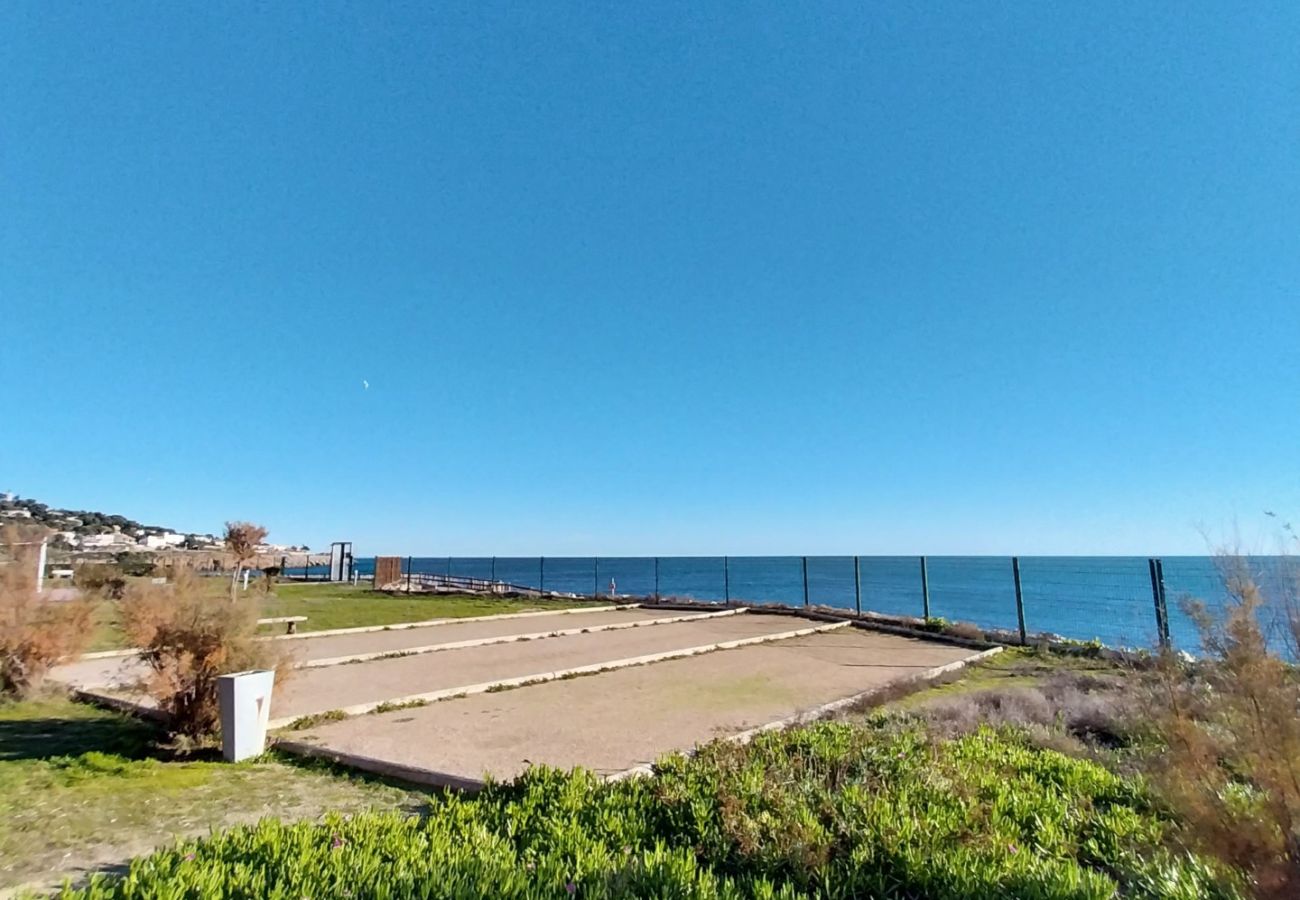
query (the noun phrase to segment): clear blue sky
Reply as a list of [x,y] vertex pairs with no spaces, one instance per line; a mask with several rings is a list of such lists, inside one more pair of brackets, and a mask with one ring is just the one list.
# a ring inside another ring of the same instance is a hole
[[1270,508],[1300,516],[1300,4],[1286,3],[384,4],[47,4],[0,4],[0,386],[4,399],[0,489],[194,530],[214,530],[232,516],[262,521],[281,542],[355,540],[358,553],[552,554],[1202,552],[1202,536]]

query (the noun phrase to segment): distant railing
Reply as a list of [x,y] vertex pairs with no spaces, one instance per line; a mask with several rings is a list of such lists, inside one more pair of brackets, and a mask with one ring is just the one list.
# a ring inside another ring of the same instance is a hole
[[415,573],[408,571],[402,577],[403,586],[408,590],[416,588],[422,589],[503,593],[517,593],[540,594],[540,589],[500,581],[453,575],[429,573]]

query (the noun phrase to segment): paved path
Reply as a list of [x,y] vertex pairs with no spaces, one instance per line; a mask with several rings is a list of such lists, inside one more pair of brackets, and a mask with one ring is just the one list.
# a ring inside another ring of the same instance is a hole
[[[480,779],[486,772],[501,780],[519,774],[529,762],[567,768],[581,765],[607,775],[654,761],[659,755],[784,718],[902,677],[972,656],[976,651],[857,629],[842,630],[500,692],[438,702],[425,707],[358,717],[285,736],[290,740],[401,765],[419,767],[465,779]],[[771,617],[737,617],[733,624],[751,626]],[[786,618],[787,628],[803,622]]]
[[629,629],[465,648],[407,657],[380,659],[361,663],[295,671],[288,682],[274,691],[271,717],[277,720],[435,691],[507,679],[549,673],[553,671],[739,639],[786,632],[816,624],[799,618],[751,613]]

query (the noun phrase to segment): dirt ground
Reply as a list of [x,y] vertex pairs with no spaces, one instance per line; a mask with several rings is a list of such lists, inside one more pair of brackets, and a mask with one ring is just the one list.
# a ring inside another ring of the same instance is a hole
[[[781,719],[900,678],[975,655],[973,650],[848,628],[819,634],[489,694],[437,702],[424,707],[357,717],[286,736],[290,739],[333,751],[431,770],[461,779],[511,778],[532,763],[567,768],[580,765],[607,775],[652,762],[663,754]],[[787,628],[808,623],[786,619]],[[769,617],[754,616],[750,623]]]

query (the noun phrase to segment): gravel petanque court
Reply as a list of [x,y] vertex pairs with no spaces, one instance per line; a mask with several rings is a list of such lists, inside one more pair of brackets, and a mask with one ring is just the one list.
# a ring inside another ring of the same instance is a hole
[[431,692],[446,691],[516,679],[538,677],[577,667],[615,665],[624,660],[709,646],[722,642],[770,637],[818,624],[792,617],[746,613],[719,617],[696,616],[684,621],[612,631],[601,631],[452,649],[412,656],[380,658],[358,663],[300,670],[273,696],[271,716],[274,722],[341,709],[352,713],[352,707],[389,701],[398,701]]
[[[530,763],[567,768],[579,765],[609,776],[649,764],[665,753],[689,749],[702,742],[770,724],[929,670],[972,658],[977,651],[929,641],[893,636],[847,627],[787,639],[501,691],[438,701],[419,707],[354,717],[282,735],[284,749],[326,757],[381,773],[395,774],[428,783],[472,787],[488,775],[501,780],[517,775]],[[815,624],[806,620],[749,614],[736,621],[778,620],[790,627]]]
[[[356,655],[409,652],[438,645],[467,641],[509,640],[522,635],[544,635],[559,631],[638,627],[695,616],[717,615],[708,611],[687,611],[628,606],[620,608],[553,610],[461,619],[446,619],[424,624],[359,628],[314,634],[310,632],[274,638],[297,664],[317,664]],[[145,670],[133,656],[116,655],[104,657],[84,659],[59,665],[51,673],[52,679],[80,688],[124,687],[143,678]]]
[[[630,606],[456,619],[272,638],[291,652],[298,667],[274,687],[270,725],[283,748],[426,783],[473,786],[489,775],[502,780],[519,773],[529,762],[567,768],[581,765],[608,776],[647,765],[663,754],[774,723],[930,670],[972,658],[976,652],[936,641],[890,635],[821,620],[754,609],[678,609]],[[141,676],[142,665],[131,656],[85,659],[59,667],[52,677],[72,686],[147,707],[153,702],[126,686]]]

